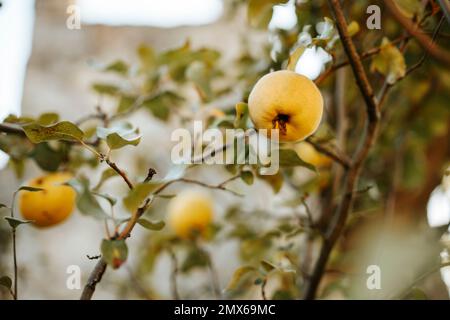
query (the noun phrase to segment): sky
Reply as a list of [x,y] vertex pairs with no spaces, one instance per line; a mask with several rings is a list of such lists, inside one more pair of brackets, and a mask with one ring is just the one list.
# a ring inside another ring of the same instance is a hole
[[[0,120],[4,119],[10,113],[19,114],[22,99],[23,87],[26,71],[26,67],[29,56],[31,52],[33,28],[34,24],[34,0],[3,0],[3,5],[0,9],[0,41],[1,45],[0,56]],[[4,153],[0,151],[0,168],[4,167],[8,160],[8,158]]]

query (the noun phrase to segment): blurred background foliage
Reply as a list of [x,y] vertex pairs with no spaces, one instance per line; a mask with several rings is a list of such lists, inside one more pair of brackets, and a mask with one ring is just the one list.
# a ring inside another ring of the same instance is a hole
[[[389,13],[381,1],[346,1],[343,5],[350,25],[349,29],[376,91],[380,90],[386,81],[394,85],[385,102],[378,142],[371,151],[360,179],[353,209],[340,242],[333,253],[322,282],[319,298],[448,298],[445,286],[434,271],[429,278],[421,278],[440,264],[440,254],[449,249],[440,239],[448,226],[431,229],[427,224],[426,207],[430,194],[441,182],[449,163],[450,142],[450,69],[428,56],[421,66],[403,78],[409,68],[422,59],[424,51]],[[288,68],[299,69],[304,51],[311,48],[326,55],[316,81],[326,101],[324,119],[318,131],[312,138],[312,142],[349,154],[356,148],[363,128],[363,101],[348,66],[329,73],[334,66],[347,60],[326,1],[321,1],[232,0],[225,1],[226,13],[222,19],[231,19],[244,10],[248,34],[235,35],[243,38],[239,56],[232,61],[224,61],[220,51],[206,47],[196,47],[188,39],[180,46],[166,50],[158,50],[146,43],[138,47],[134,59],[124,60],[117,51],[117,60],[93,65],[100,79],[90,86],[98,97],[98,108],[80,119],[68,119],[84,131],[83,140],[103,152],[139,144],[140,130],[128,118],[136,113],[150,117],[170,127],[188,127],[194,119],[204,120],[208,127],[247,129],[253,127],[247,116],[236,111],[236,103],[246,102],[251,88],[259,78],[270,71]],[[305,163],[291,158],[276,176],[260,176],[256,165],[236,165],[218,168],[223,176],[237,175],[241,178],[232,185],[254,198],[260,195],[251,189],[260,182],[271,187],[276,204],[265,209],[249,208],[232,201],[222,205],[224,213],[211,227],[206,241],[184,241],[175,237],[168,228],[158,224],[164,217],[168,194],[157,201],[142,217],[150,222],[147,232],[132,251],[135,257],[125,267],[133,277],[114,283],[118,298],[175,298],[178,289],[182,298],[206,298],[213,293],[228,298],[296,299],[300,296],[321,242],[323,227],[330,219],[330,211],[342,198],[339,187],[343,168],[334,163],[312,169]],[[67,170],[79,172],[78,181],[83,182],[82,174],[85,167],[103,172],[97,181],[91,178],[77,190],[89,206],[77,209],[85,214],[101,211],[109,213],[105,200],[92,196],[93,192],[109,194],[107,179],[118,178],[112,170],[100,168],[96,156],[72,141],[53,140],[32,144],[24,134],[0,133],[0,148],[10,156],[9,168],[20,178],[31,160],[44,172]],[[416,23],[430,36],[443,15],[436,1],[394,0],[403,15]],[[224,280],[221,266],[215,263],[210,254],[225,243],[232,243],[237,253],[239,266]],[[31,124],[50,127],[62,120],[55,112],[38,115],[6,118],[3,125],[25,128]],[[295,6],[296,24],[286,30],[270,26],[274,5]],[[160,294],[151,276],[161,259],[169,259],[171,296]],[[382,271],[382,290],[368,291],[366,266],[379,265]],[[366,9],[371,3],[382,7],[381,30],[368,30]],[[445,20],[435,41],[448,51],[450,26]],[[136,158],[133,176],[142,178],[147,174],[149,160]],[[177,279],[194,275],[199,275],[190,290],[173,288]],[[9,250],[7,225],[1,223],[1,253]],[[169,167],[165,164],[151,163],[161,178]],[[197,177],[203,167],[191,168],[190,176]],[[1,274],[6,273],[8,260],[2,259]],[[256,44],[247,38],[257,36],[263,39]],[[102,137],[97,127],[110,129]],[[119,135],[116,141],[109,140],[111,133]],[[295,146],[287,144],[284,149],[295,150]],[[109,202],[113,208],[118,198]],[[170,139],[166,135],[154,139]],[[107,111],[103,105],[112,105]]]

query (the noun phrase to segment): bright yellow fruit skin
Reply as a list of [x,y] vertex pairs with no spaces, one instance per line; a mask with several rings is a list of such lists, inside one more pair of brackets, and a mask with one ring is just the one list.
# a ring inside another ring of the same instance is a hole
[[48,175],[36,178],[30,181],[26,186],[45,189],[37,192],[23,191],[20,192],[19,205],[21,213],[24,219],[32,220],[34,225],[41,227],[47,227],[55,225],[65,220],[73,212],[75,205],[76,193],[70,186],[61,185],[72,178],[71,173],[53,173]]
[[306,162],[307,162],[313,165],[318,168],[323,168],[328,167],[332,164],[332,160],[328,157],[318,152],[313,146],[308,143],[304,142],[301,142],[295,146],[295,150],[300,158]]
[[288,70],[284,70],[270,73],[262,77],[255,85],[250,94],[248,103],[250,116],[254,124],[257,129],[268,129],[270,134],[270,129],[279,129],[279,137],[280,141],[298,141],[306,138],[315,132],[321,121],[323,110],[323,99],[321,93],[313,81],[304,76]]
[[181,238],[187,239],[195,237],[197,235],[203,235],[213,219],[213,204],[210,198],[201,192],[188,190],[182,192],[170,201],[168,209],[168,224],[175,233],[175,234]]

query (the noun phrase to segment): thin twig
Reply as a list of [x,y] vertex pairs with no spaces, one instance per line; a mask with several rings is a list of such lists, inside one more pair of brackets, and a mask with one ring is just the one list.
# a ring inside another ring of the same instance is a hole
[[97,262],[97,263],[90,275],[88,280],[83,290],[80,300],[91,300],[94,292],[95,292],[96,286],[101,280],[104,273],[106,271],[107,265],[106,261],[102,258]]
[[[18,299],[18,271],[17,254],[16,233],[16,227],[11,227],[12,229],[12,233],[13,251],[13,255],[14,275],[14,286],[13,299],[16,300]],[[13,198],[10,210],[10,215],[12,219],[14,219],[15,201],[18,191],[17,191],[13,193]]]
[[214,266],[211,255],[209,253],[206,249],[202,248],[197,244],[198,248],[203,254],[206,258],[207,262],[207,266],[209,270],[211,277],[212,288],[214,293],[216,297],[216,299],[222,299],[222,294],[220,288],[220,284],[219,277],[217,271]]
[[125,172],[119,168],[116,164],[117,163],[111,162],[109,158],[105,158],[104,161],[116,172],[121,176],[126,183],[129,188],[129,189],[133,189],[133,184],[128,178]]
[[450,2],[447,0],[438,0],[439,3],[444,14],[447,19],[447,20],[450,25]]
[[18,298],[18,271],[17,273],[18,268],[17,261],[16,242],[16,228],[12,228],[12,234],[13,248],[13,252],[14,272],[14,292],[13,296],[14,300],[17,300]]
[[450,65],[450,53],[449,53],[434,43],[434,41],[427,35],[416,25],[404,16],[398,9],[395,4],[392,0],[384,0],[384,3],[396,20],[415,38],[422,47],[426,51],[437,60],[446,65]]
[[261,292],[262,298],[263,300],[267,300],[266,292],[265,288],[266,289],[267,282],[267,278],[264,278],[262,283],[261,286]]
[[132,269],[131,269],[128,265],[126,269],[127,269],[129,277],[131,281],[136,292],[147,300],[152,300],[152,297],[150,293],[141,285],[141,281],[136,277]]
[[325,155],[332,159],[336,162],[341,165],[345,168],[349,168],[350,166],[351,161],[350,160],[346,155],[339,151],[334,151],[327,147],[314,141],[310,138],[307,138],[306,141],[313,146],[316,151]]
[[415,279],[413,281],[407,288],[399,293],[392,296],[391,299],[402,299],[418,284],[428,277],[436,272],[440,271],[440,269],[446,267],[450,266],[450,262],[446,262],[448,263],[443,263],[426,271],[422,274],[421,274]]
[[[330,67],[315,80],[316,85],[319,85],[334,72],[337,70],[350,64],[350,60],[346,60],[341,62],[337,63],[334,64]],[[370,49],[360,55],[361,59],[361,60],[365,60],[377,54],[382,50],[382,46],[378,46]],[[402,36],[391,41],[391,44],[395,44],[404,40],[411,37],[412,36]]]
[[[399,80],[403,79],[405,77],[415,70],[421,67],[424,62],[429,55],[429,51],[427,50],[425,50],[425,52],[419,61],[415,64],[406,70],[405,75],[400,79]],[[431,40],[431,43],[434,43],[439,33],[441,27],[446,17],[442,16],[438,24],[433,32]]]
[[177,278],[179,269],[178,266],[178,261],[176,256],[172,248],[170,247],[169,246],[167,250],[170,256],[172,263],[172,267],[170,277],[171,288],[172,296],[174,300],[180,300],[180,296],[178,291]]

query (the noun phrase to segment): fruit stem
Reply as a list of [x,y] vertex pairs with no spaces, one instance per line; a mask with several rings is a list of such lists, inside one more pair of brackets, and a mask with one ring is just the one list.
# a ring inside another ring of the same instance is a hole
[[272,121],[273,129],[279,129],[282,136],[287,134],[286,124],[289,122],[289,116],[285,114],[278,114]]

